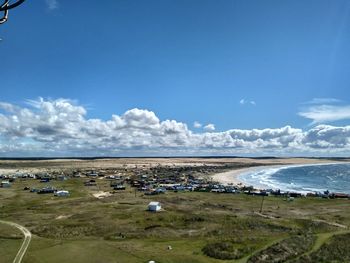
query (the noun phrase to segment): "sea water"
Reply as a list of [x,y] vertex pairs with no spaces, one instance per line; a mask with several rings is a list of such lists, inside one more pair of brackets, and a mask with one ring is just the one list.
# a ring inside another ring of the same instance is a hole
[[350,194],[350,163],[344,164],[327,164],[286,166],[280,167],[260,168],[241,174],[238,178],[246,185],[251,185],[259,188],[270,189],[279,189],[283,191],[308,192],[316,192],[314,191],[322,192],[327,190],[331,192],[337,192]]

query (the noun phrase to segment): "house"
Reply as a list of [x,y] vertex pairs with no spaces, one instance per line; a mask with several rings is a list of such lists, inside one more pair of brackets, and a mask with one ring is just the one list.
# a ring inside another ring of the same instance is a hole
[[11,183],[7,180],[8,181],[2,181],[0,186],[3,188],[7,188],[11,187]]
[[123,183],[119,181],[113,181],[110,183],[110,187],[116,187],[122,185],[123,185]]
[[69,194],[69,191],[64,190],[60,190],[54,193],[56,194],[53,195],[61,197],[65,197],[69,196],[70,192]]
[[68,178],[66,176],[62,175],[60,176],[58,176],[57,179],[59,181],[66,181]]
[[349,198],[350,196],[350,195],[342,193],[332,193],[331,195],[330,193],[330,198]]
[[119,180],[123,179],[122,178],[122,176],[120,175],[110,175],[105,177],[107,178],[105,179]]
[[157,188],[156,187],[155,192],[158,194],[162,194],[166,193],[166,189],[161,187]]
[[54,193],[56,189],[54,187],[50,186],[46,187],[45,187],[37,191],[38,194],[45,194]]
[[290,192],[289,195],[289,197],[294,197],[295,198],[302,197],[302,194],[300,193],[294,192]]
[[90,180],[83,183],[85,184],[83,185],[88,186],[97,186],[97,185],[95,180]]
[[99,175],[96,171],[92,171],[88,173],[87,172],[86,176],[91,177],[98,177]]
[[161,210],[161,206],[159,202],[150,202],[148,206],[148,210],[154,212],[160,211]]
[[126,188],[124,185],[120,184],[119,185],[115,185],[114,188],[114,190],[125,190]]
[[48,177],[43,177],[45,178],[41,178],[40,181],[42,183],[46,183],[50,182],[50,178]]

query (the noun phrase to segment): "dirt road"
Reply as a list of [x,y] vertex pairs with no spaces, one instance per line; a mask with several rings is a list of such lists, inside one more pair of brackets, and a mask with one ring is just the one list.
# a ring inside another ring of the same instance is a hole
[[4,221],[0,220],[0,223],[6,224],[17,228],[18,229],[24,234],[24,240],[14,260],[13,259],[13,263],[20,263],[22,260],[28,248],[31,241],[32,235],[28,229],[23,226],[20,225],[12,222]]

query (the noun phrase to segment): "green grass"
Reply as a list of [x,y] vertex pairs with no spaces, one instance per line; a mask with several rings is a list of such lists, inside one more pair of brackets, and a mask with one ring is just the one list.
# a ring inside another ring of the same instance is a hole
[[20,239],[8,239],[0,238],[0,262],[5,263],[9,262],[8,263],[12,262],[16,255],[22,243],[22,240]]
[[7,262],[12,262],[16,255],[22,243],[22,235],[20,231],[13,227],[5,224],[0,223],[0,262],[6,263]]
[[[62,198],[23,191],[24,186],[35,187],[47,186],[35,180],[17,180],[11,189],[0,189],[0,219],[19,223],[27,227],[35,235],[23,262],[146,262],[151,259],[160,262],[245,262],[253,255],[281,241],[302,233],[308,233],[317,237],[313,250],[318,251],[318,246],[323,244],[323,239],[341,229],[322,222],[314,222],[315,219],[349,225],[350,221],[349,200],[332,200],[313,198],[305,198],[297,199],[293,202],[286,202],[283,198],[273,197],[265,197],[263,213],[270,216],[270,219],[257,216],[254,212],[260,211],[261,197],[243,195],[189,192],[179,193],[168,193],[156,196],[144,196],[141,192],[134,196],[134,190],[129,188],[125,191],[116,193],[109,197],[101,200],[94,198],[91,194],[99,190],[110,191],[109,182],[105,180],[97,180],[98,187],[83,187],[83,179],[72,179],[62,182],[53,181],[48,184],[72,192],[69,198]],[[233,249],[247,247],[237,260],[220,260],[203,254],[203,247],[220,242],[231,242]],[[20,245],[20,240],[5,240],[0,246],[1,253],[14,256]],[[157,213],[146,212],[147,204],[151,201],[161,201],[164,211]],[[11,256],[7,256],[6,262],[11,262]],[[174,249],[168,250],[168,245]]]

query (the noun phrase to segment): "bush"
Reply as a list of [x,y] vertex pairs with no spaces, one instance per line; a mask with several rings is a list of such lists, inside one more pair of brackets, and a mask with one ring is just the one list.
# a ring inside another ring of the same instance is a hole
[[312,262],[350,262],[350,244],[349,242],[350,238],[350,234],[345,234],[341,235],[333,236],[329,241],[322,245],[320,249],[310,255],[311,261]]
[[315,236],[309,235],[303,236],[294,236],[281,241],[258,253],[249,258],[248,262],[250,263],[269,262],[273,263],[274,262],[285,262],[292,259],[297,257],[308,251],[313,245],[315,241]]
[[241,258],[248,252],[249,252],[247,248],[235,248],[231,242],[227,241],[225,242],[219,242],[207,244],[202,250],[205,255],[218,259],[228,260]]
[[206,219],[202,216],[198,215],[192,215],[188,216],[184,216],[183,220],[185,223],[189,223],[204,222],[205,220]]

